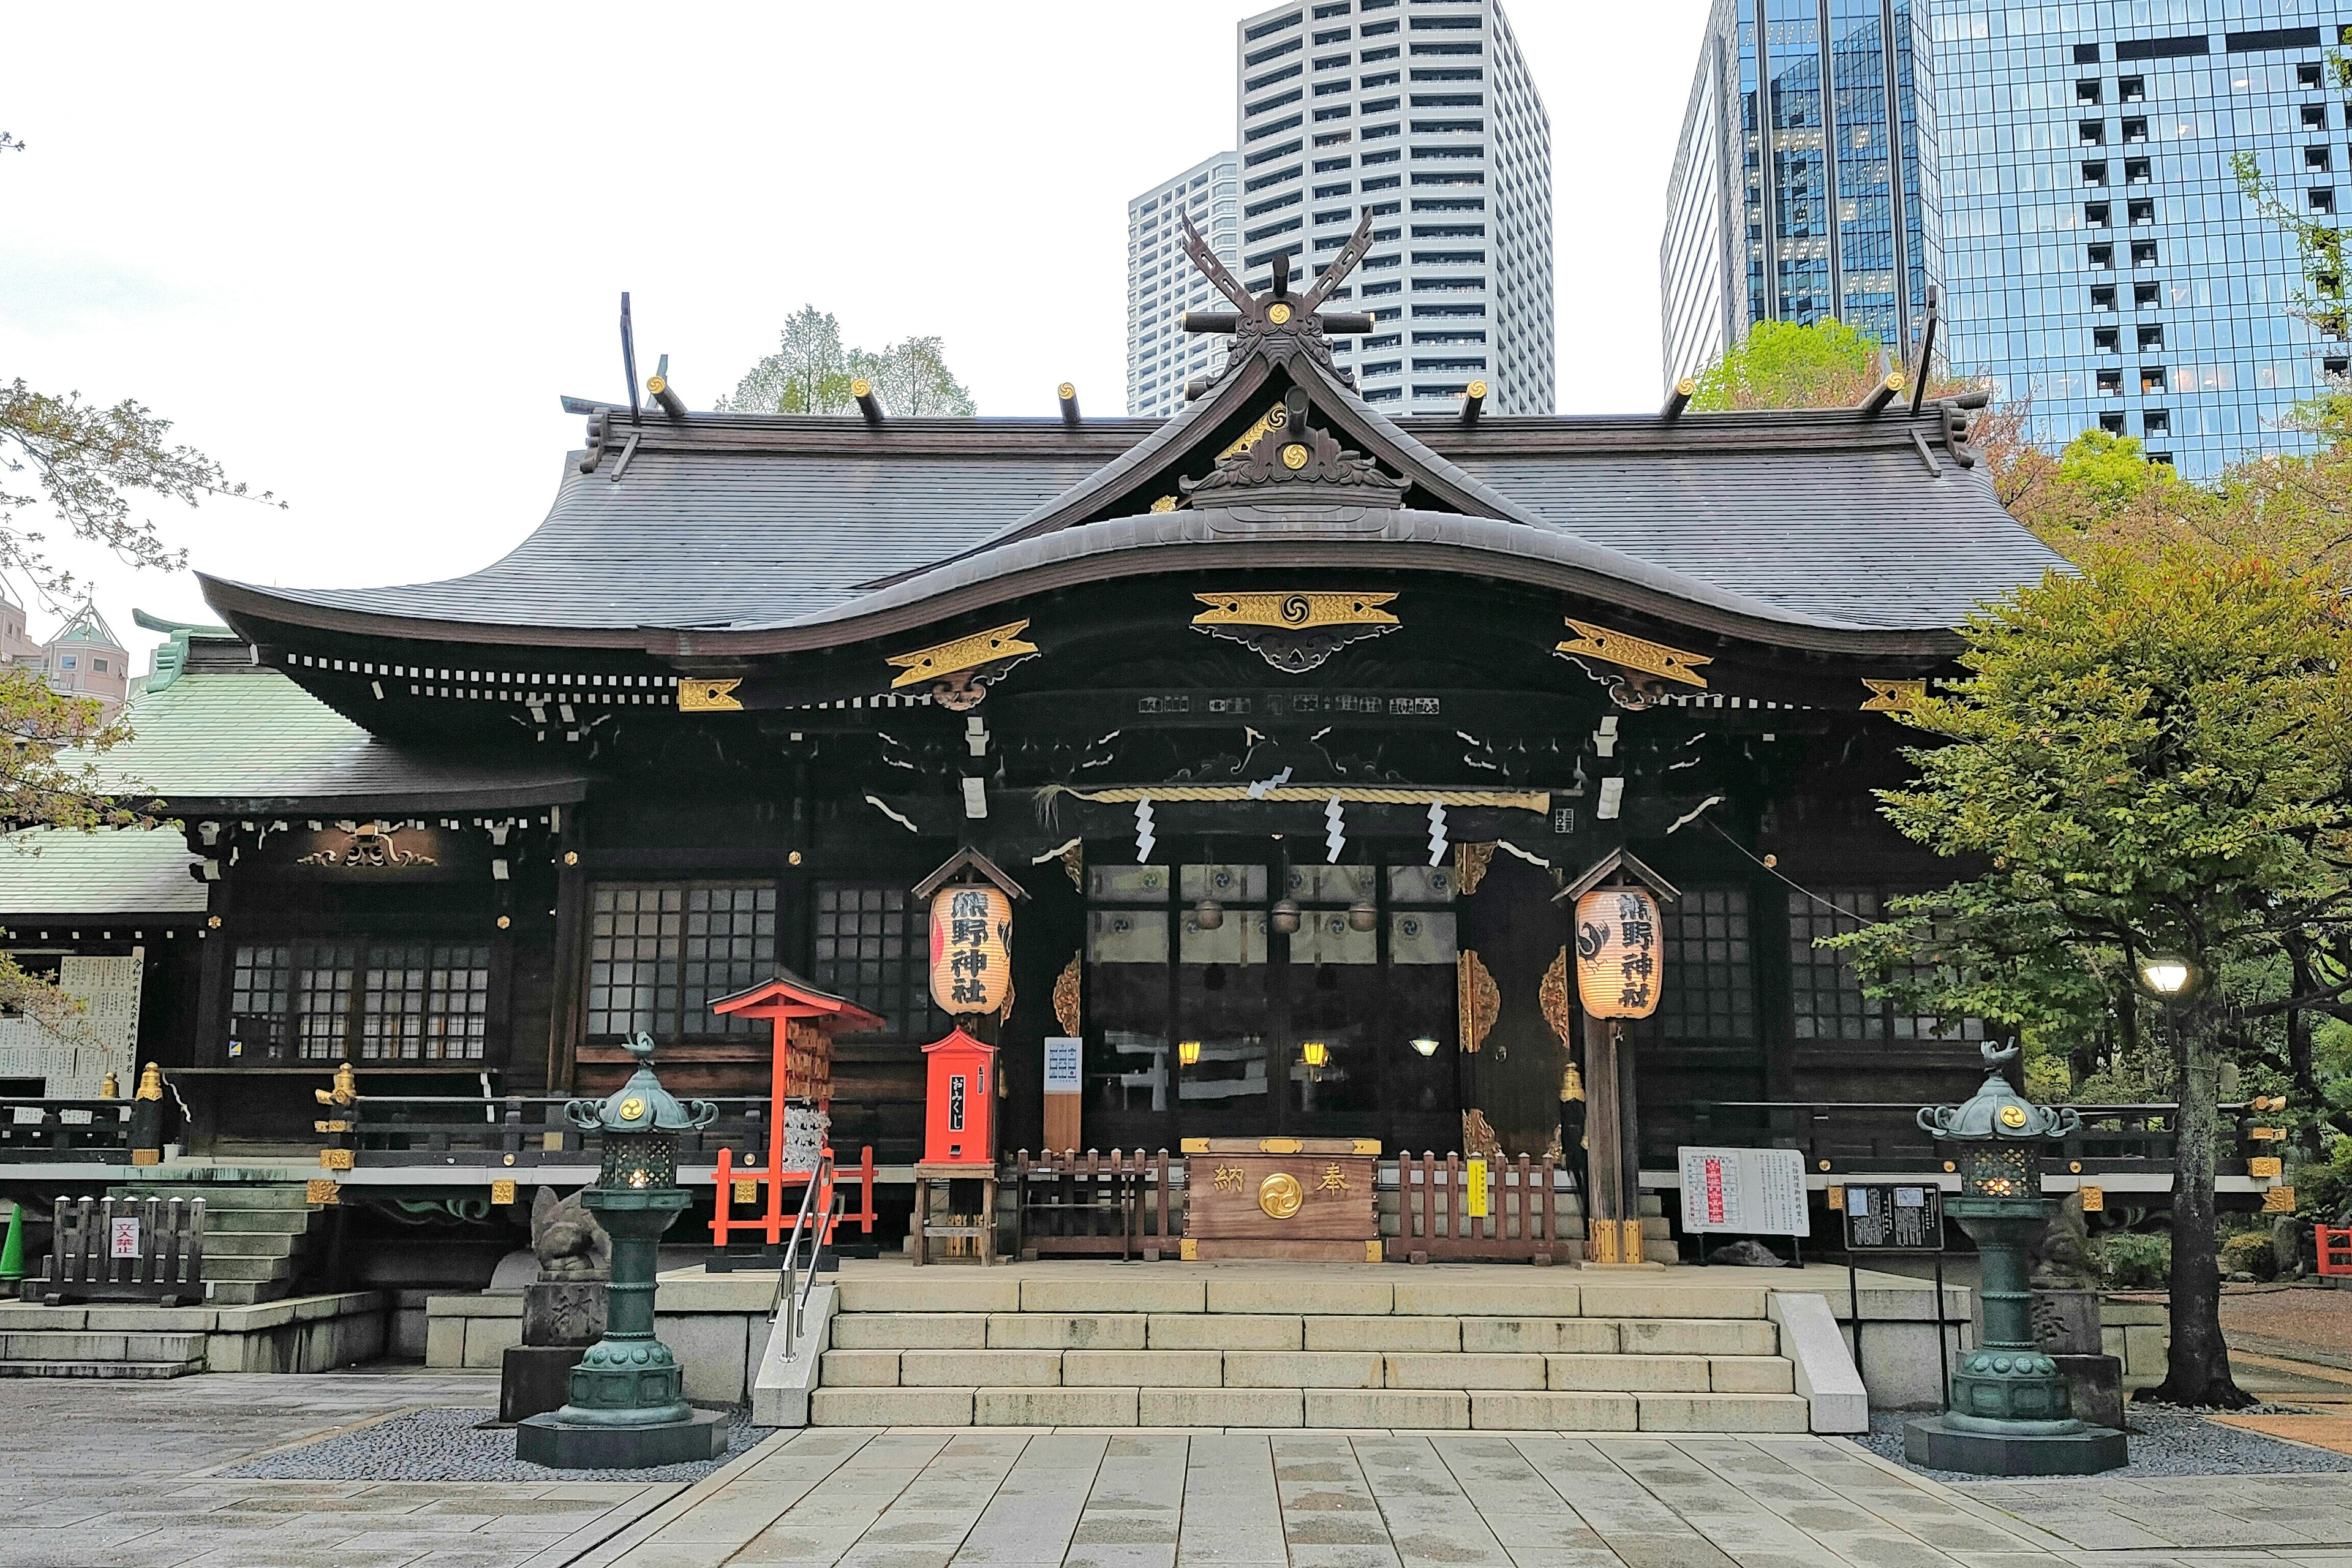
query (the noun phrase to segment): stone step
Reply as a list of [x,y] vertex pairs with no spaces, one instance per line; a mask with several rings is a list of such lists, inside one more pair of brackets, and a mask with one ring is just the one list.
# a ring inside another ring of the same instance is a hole
[[110,1188],[107,1195],[114,1197],[204,1199],[208,1215],[226,1210],[262,1210],[307,1214],[311,1212],[303,1184],[139,1184]]
[[822,1360],[823,1386],[891,1387],[979,1386],[982,1378],[999,1386],[1418,1389],[1595,1393],[1785,1394],[1793,1392],[1793,1365],[1779,1355],[1560,1354],[1339,1351],[953,1349],[833,1349]]
[[226,1234],[276,1234],[300,1237],[309,1232],[313,1223],[311,1211],[295,1209],[244,1208],[215,1209],[208,1205],[205,1219],[208,1248],[212,1238]]
[[208,1237],[202,1274],[207,1282],[286,1282],[290,1276],[289,1260],[285,1255],[263,1256],[216,1255],[210,1247]]
[[213,1277],[208,1267],[207,1270],[205,1304],[213,1306],[245,1306],[277,1300],[288,1295],[291,1288],[291,1279],[283,1277],[256,1280],[221,1279]]
[[182,1362],[63,1361],[26,1361],[0,1360],[0,1378],[72,1378],[107,1380],[163,1380],[200,1373],[206,1370],[204,1360]]
[[1359,1317],[1394,1316],[1651,1320],[1765,1320],[1769,1289],[1761,1285],[1661,1285],[1628,1279],[1600,1280],[1552,1278],[1564,1270],[1529,1268],[1523,1282],[1449,1279],[1435,1270],[1396,1269],[1402,1278],[1214,1277],[1137,1265],[1133,1273],[1026,1276],[927,1268],[900,1275],[843,1279],[839,1285],[841,1312],[1132,1314],[1212,1314]]
[[278,1231],[236,1231],[215,1232],[208,1226],[204,1241],[204,1255],[208,1274],[216,1260],[231,1258],[289,1259],[302,1245],[303,1236]]
[[0,1360],[30,1363],[131,1362],[141,1363],[202,1362],[207,1339],[204,1332],[116,1332],[68,1330],[13,1330],[0,1333]]
[[1083,1350],[1271,1352],[1360,1351],[1410,1352],[1756,1356],[1779,1353],[1778,1327],[1765,1319],[1635,1319],[1216,1312],[927,1312],[867,1310],[838,1314],[830,1342],[843,1350]]
[[838,1386],[828,1382],[811,1394],[811,1422],[816,1426],[1297,1426],[1317,1428],[1499,1429],[1601,1432],[1803,1433],[1808,1430],[1809,1402],[1791,1394],[1633,1393],[1483,1389],[1380,1389],[1281,1387],[965,1385],[909,1387]]

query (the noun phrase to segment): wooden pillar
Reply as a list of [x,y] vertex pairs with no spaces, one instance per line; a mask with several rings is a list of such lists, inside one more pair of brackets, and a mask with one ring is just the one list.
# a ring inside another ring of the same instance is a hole
[[1586,1261],[1596,1263],[1618,1263],[1624,1206],[1624,1184],[1622,1150],[1623,1131],[1620,1108],[1618,1024],[1589,1015],[1584,1016],[1587,1165],[1591,1188],[1584,1195],[1587,1238]]
[[588,924],[587,876],[580,848],[584,840],[578,805],[557,807],[562,822],[556,834],[557,889],[547,1061],[546,1093],[569,1093],[575,1086],[577,1044],[584,1037],[584,989]]

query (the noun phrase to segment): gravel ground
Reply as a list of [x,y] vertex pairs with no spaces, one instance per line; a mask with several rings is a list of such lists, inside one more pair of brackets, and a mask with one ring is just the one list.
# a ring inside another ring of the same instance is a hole
[[566,1470],[517,1460],[513,1428],[482,1426],[495,1419],[496,1409],[436,1405],[410,1411],[386,1420],[274,1453],[215,1473],[230,1478],[279,1479],[461,1481],[694,1481],[702,1479],[764,1437],[767,1430],[751,1426],[748,1410],[735,1412],[728,1450],[718,1459],[636,1469]]
[[[2129,1464],[2103,1475],[2125,1479],[2169,1476],[2277,1474],[2352,1470],[2352,1455],[2338,1454],[2208,1421],[2199,1413],[2136,1402],[2127,1408]],[[1980,1480],[1986,1478],[1908,1465],[1904,1457],[1904,1426],[1919,1413],[1873,1412],[1871,1433],[1854,1439],[1873,1452],[1938,1480]],[[2294,1406],[2255,1406],[2254,1411],[2285,1412],[2303,1408]]]
[[2221,1323],[2229,1336],[2256,1338],[2281,1346],[2302,1346],[2319,1352],[2324,1364],[2342,1365],[2352,1351],[2352,1291],[2306,1284],[2284,1287],[2241,1287],[2224,1292],[2221,1308]]

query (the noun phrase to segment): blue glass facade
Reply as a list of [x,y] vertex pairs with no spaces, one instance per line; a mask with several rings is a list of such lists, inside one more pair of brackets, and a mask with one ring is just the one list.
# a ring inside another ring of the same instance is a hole
[[1994,378],[2005,397],[2029,399],[2036,437],[2054,446],[2094,426],[2137,437],[2193,478],[2253,453],[2303,449],[2308,439],[2278,427],[2294,403],[2318,390],[2347,351],[2286,313],[2300,279],[2292,241],[2243,201],[2230,166],[2233,153],[2251,152],[2284,200],[2314,215],[2336,212],[2347,158],[2347,89],[2329,86],[2324,53],[2346,14],[2279,0],[2156,0],[2059,5],[2005,0],[1937,0],[1934,66],[1941,91],[1943,191],[1951,368]]
[[1668,226],[1660,253],[1667,385],[1720,355],[1758,321],[1844,321],[1907,359],[1923,326],[1927,287],[1941,276],[1933,143],[1936,119],[1922,5],[1912,0],[1718,0],[1710,16],[1669,192]]

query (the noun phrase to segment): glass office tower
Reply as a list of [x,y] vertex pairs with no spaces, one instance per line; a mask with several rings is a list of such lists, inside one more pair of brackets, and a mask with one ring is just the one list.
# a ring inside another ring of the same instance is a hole
[[2293,242],[2247,205],[2230,169],[2232,153],[2249,151],[2284,201],[2323,217],[2337,211],[2350,91],[2332,82],[2324,50],[2350,13],[2276,0],[2171,0],[2056,5],[2011,0],[1937,0],[1935,67],[1941,96],[1951,367],[1992,378],[2007,398],[2030,397],[2036,437],[2053,447],[2093,426],[2136,437],[2189,477],[2202,477],[2246,455],[2306,448],[2309,439],[2279,427],[2294,403],[2322,388],[2325,369],[2343,370],[2347,350],[2286,313],[2300,279]]
[[1757,321],[1841,320],[1879,340],[1892,358],[1909,359],[1923,328],[1927,287],[1941,276],[1940,237],[1936,220],[1935,108],[1922,0],[1718,0],[1710,15],[1669,187],[1667,227],[1660,247],[1665,385],[1717,359]]

